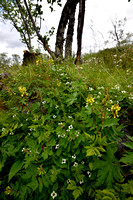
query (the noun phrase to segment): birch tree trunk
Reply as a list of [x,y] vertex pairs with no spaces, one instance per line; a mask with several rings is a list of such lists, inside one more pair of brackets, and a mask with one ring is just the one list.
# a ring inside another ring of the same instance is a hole
[[[78,0],[67,0],[67,1],[63,9],[60,20],[58,27],[56,38],[55,50],[55,54],[57,58],[59,58],[57,57],[63,58],[63,48],[64,42],[65,40],[64,35],[68,21],[69,21],[71,15],[73,15],[72,12],[75,12],[76,9],[74,9],[77,4],[80,1]],[[69,43],[72,43],[73,32],[73,28],[70,28],[68,25],[69,29],[69,31],[67,35],[69,35],[70,36],[70,32],[72,34],[70,40],[70,37],[69,36],[69,41],[71,40],[71,42]],[[73,26],[70,27],[72,27],[74,26],[72,25],[72,21],[70,19],[71,23],[70,24]]]
[[72,55],[72,47],[73,39],[74,31],[75,17],[76,8],[78,1],[74,3],[71,9],[71,14],[70,12],[68,27],[66,39],[65,50],[65,58],[71,57]]
[[82,41],[82,36],[84,23],[85,9],[85,0],[80,0],[79,5],[79,11],[78,20],[77,35],[77,48],[78,46],[77,51],[77,55],[75,63],[77,66],[81,60],[81,55]]

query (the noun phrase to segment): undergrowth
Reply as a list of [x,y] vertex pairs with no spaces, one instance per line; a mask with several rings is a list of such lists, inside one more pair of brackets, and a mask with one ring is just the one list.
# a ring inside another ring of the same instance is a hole
[[[0,164],[1,178],[0,177],[1,190],[0,199],[7,199],[28,200],[37,199],[41,200],[58,199],[64,200],[77,199],[91,199],[99,200],[104,199],[113,200],[117,199],[124,200],[129,200],[133,199],[133,182],[132,178],[133,172],[133,137],[130,133],[132,122],[132,101],[133,97],[132,88],[132,77],[131,58],[129,65],[128,57],[124,58],[128,64],[125,68],[121,62],[118,67],[114,63],[113,59],[106,61],[102,53],[84,55],[82,65],[76,66],[70,61],[67,60],[60,64],[53,62],[51,59],[47,60],[38,59],[36,65],[20,66],[13,66],[6,71],[11,75],[3,80],[3,85],[0,96],[0,130],[1,134],[0,138],[1,144],[0,150],[1,154],[1,160]],[[122,138],[126,135],[128,139],[126,142],[122,142]],[[118,148],[121,143],[123,148]]]

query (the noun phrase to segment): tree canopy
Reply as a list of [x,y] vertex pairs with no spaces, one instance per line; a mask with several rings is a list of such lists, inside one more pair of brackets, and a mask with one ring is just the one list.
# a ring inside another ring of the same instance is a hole
[[[65,57],[68,57],[72,55],[72,45],[74,32],[75,16],[77,4],[79,4],[79,13],[77,31],[77,44],[78,48],[77,53],[77,64],[80,59],[81,51],[82,39],[82,35],[84,22],[85,4],[85,0],[67,0],[62,11],[57,31],[56,38],[55,48],[55,52],[53,52],[50,48],[49,44],[48,44],[50,36],[52,35],[54,31],[54,30],[53,26],[51,30],[49,30],[48,34],[43,35],[41,34],[41,30],[43,18],[43,7],[44,3],[40,0],[36,2],[32,0],[31,1],[23,0],[25,1],[19,0],[1,0],[0,8],[1,8],[0,12],[3,19],[4,20],[10,20],[12,24],[15,28],[20,34],[21,38],[21,40],[27,47],[30,51],[33,49],[32,40],[36,35],[38,39],[41,43],[45,49],[51,56],[53,59],[62,58],[63,58],[63,54],[64,44],[65,42]],[[61,5],[61,0],[47,0],[47,2],[52,13],[54,9],[53,7],[55,3],[60,7]],[[67,33],[65,38],[65,31],[67,28]]]

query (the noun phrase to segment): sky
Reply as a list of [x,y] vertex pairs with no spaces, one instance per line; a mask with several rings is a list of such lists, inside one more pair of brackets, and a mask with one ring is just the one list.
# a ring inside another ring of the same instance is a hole
[[[113,26],[111,21],[116,19],[121,20],[126,16],[127,20],[124,28],[125,32],[133,33],[133,0],[129,3],[128,0],[86,0],[86,8],[84,26],[83,32],[82,49],[82,53],[87,53],[92,52],[112,46],[110,42],[110,46],[105,46],[104,41],[108,40],[109,36],[109,30],[113,30]],[[23,51],[27,49],[25,45],[21,42],[19,33],[13,27],[9,21],[4,24],[0,18],[0,53],[7,52],[9,57],[13,54],[18,54],[22,59],[23,55]],[[60,18],[63,7],[54,7],[55,11],[51,13],[48,7],[47,3],[45,3],[44,10],[44,17],[45,21],[42,24],[42,28],[41,32],[44,36],[53,25],[55,28],[55,32],[50,40],[49,45],[54,52],[56,36],[56,32]],[[75,31],[73,45],[73,52],[76,53],[77,49],[76,33],[77,27],[78,9],[77,7],[75,26]],[[36,49],[38,45],[35,41],[33,43]],[[62,0],[62,6],[65,4],[66,0]],[[42,49],[42,53],[46,53],[43,51]],[[39,46],[41,49],[41,44]]]

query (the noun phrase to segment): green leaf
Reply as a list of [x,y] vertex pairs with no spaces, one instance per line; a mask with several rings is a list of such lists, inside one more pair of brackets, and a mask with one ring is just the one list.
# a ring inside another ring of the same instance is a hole
[[34,192],[36,190],[38,186],[38,182],[36,177],[34,176],[33,175],[31,182],[26,185],[29,186]]
[[111,199],[116,200],[118,199],[118,196],[116,195],[114,190],[112,189],[105,189],[103,190],[99,190],[95,191],[97,192],[95,200],[102,200],[100,199],[105,200],[113,200]]
[[103,123],[102,127],[110,127],[116,125],[120,125],[118,123],[118,119],[116,118],[110,118],[112,119],[108,118],[110,119],[105,119],[104,124]]
[[133,164],[133,152],[127,152],[127,153],[123,155],[123,156],[120,160],[120,162],[122,162],[126,164],[130,164],[129,165]]
[[128,135],[127,136],[133,143],[133,137]]
[[106,185],[108,189],[109,188],[112,188],[115,181],[117,181],[119,182],[122,178],[121,172],[120,165],[118,161],[115,157],[114,153],[116,152],[116,147],[114,145],[110,145],[107,147],[107,151],[105,155],[103,157],[102,155],[102,160],[97,160],[94,164],[94,169],[96,169],[98,170],[97,175],[97,179],[96,186]]
[[77,99],[78,93],[76,92],[72,94],[69,94],[67,100],[66,99],[67,106],[68,106],[72,105],[76,100],[77,102]]
[[133,142],[127,142],[125,143],[121,143],[125,145],[123,146],[130,147],[128,148],[133,149]]
[[75,190],[77,187],[75,181],[71,180],[71,181],[67,188],[69,190]]
[[133,180],[129,180],[128,183],[122,185],[123,189],[124,192],[129,194],[133,194]]
[[10,181],[11,180],[13,176],[15,176],[18,171],[22,168],[23,164],[24,163],[20,160],[19,160],[15,162],[12,166],[9,173],[8,181]]
[[[72,194],[74,195],[74,199],[76,199],[82,194],[83,190],[81,187],[79,187],[75,189]],[[79,189],[80,188],[82,189]]]
[[89,146],[84,147],[87,148],[87,152],[86,150],[87,156],[101,156],[101,153],[99,152],[105,152],[105,149],[102,147],[95,147],[91,145]]
[[43,159],[46,160],[48,157],[48,152],[46,151],[45,150],[42,154]]

